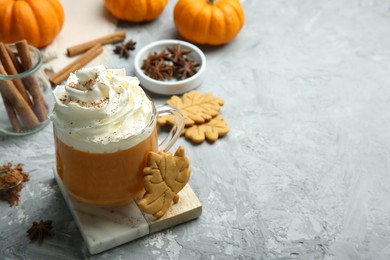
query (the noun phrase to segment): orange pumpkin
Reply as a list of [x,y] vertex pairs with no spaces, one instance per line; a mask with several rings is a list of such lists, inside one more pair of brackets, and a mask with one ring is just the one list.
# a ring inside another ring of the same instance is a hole
[[58,0],[0,0],[0,41],[7,43],[14,42],[25,39],[32,45],[39,48],[43,47],[51,43],[61,30],[64,22],[64,12],[62,6]]
[[115,17],[119,19],[134,22],[141,22],[154,20],[156,18],[161,14],[169,0],[105,0],[104,3],[107,10]]
[[177,30],[182,37],[194,43],[214,45],[219,45],[227,43],[233,40],[240,31],[244,23],[244,12],[239,0],[179,0],[175,6],[174,11],[174,21]]

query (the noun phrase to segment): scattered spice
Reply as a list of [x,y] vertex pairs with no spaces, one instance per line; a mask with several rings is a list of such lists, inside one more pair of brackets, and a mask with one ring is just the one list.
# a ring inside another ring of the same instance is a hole
[[23,179],[23,177],[21,173],[17,170],[15,170],[11,169],[11,170],[5,173],[1,173],[0,178],[0,189],[7,189],[12,187],[20,183]]
[[28,230],[27,233],[29,237],[30,241],[31,240],[39,239],[38,240],[39,245],[41,245],[45,237],[45,236],[50,235],[50,236],[54,234],[53,230],[52,221],[50,220],[44,221],[42,220],[39,222],[34,221],[32,225]]
[[180,44],[179,44],[171,48],[167,47],[166,49],[159,52],[148,53],[147,58],[143,62],[141,68],[147,76],[153,79],[164,81],[164,80],[174,78],[178,80],[183,80],[192,76],[196,74],[200,65],[188,55],[192,51],[182,49]]
[[127,59],[129,57],[130,51],[134,50],[135,48],[136,42],[132,40],[130,40],[126,42],[116,46],[114,49],[114,53],[118,55],[120,56],[118,57],[123,57]]
[[22,183],[17,186],[8,190],[0,192],[0,200],[7,201],[10,207],[14,206],[19,204],[20,197],[20,193],[23,187],[23,183],[29,181],[29,174],[23,171],[23,164],[19,163],[14,168],[11,162],[7,162],[9,163],[0,166],[0,171],[5,171],[7,172],[0,175],[0,188],[9,188],[17,184],[22,179]]

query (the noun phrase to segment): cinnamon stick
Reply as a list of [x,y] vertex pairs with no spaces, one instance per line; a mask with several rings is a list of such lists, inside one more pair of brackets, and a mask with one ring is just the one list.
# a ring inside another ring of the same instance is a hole
[[70,73],[75,71],[81,68],[87,64],[102,52],[103,50],[102,46],[99,44],[97,44],[82,55],[78,58],[56,73],[52,75],[49,79],[52,85],[57,85],[59,84],[67,78],[70,74]]
[[[13,75],[18,74],[18,73],[8,53],[4,44],[4,43],[0,42],[0,58],[2,64],[3,64],[6,73],[2,73],[0,74],[9,75]],[[17,78],[16,78],[12,80],[14,84],[22,96],[29,106],[33,106],[30,99],[25,88],[21,79]]]
[[[48,117],[47,115],[47,111],[44,98],[41,91],[37,80],[34,75],[29,75],[31,76],[26,77],[26,86],[31,96],[33,103],[33,107],[34,111],[38,118],[40,122],[46,121]],[[17,49],[21,62],[21,64],[26,71],[32,68],[33,66],[27,41],[23,39],[22,41],[16,42],[15,45]]]
[[12,62],[14,65],[18,73],[22,73],[24,70],[21,63],[20,62],[15,55],[15,54],[8,45],[5,45],[7,51],[12,61]]
[[[22,96],[20,92],[16,88],[12,81],[8,80],[0,80],[0,91],[2,96],[9,101],[23,123],[27,128],[32,128],[36,127],[39,123],[39,121],[37,117],[34,113],[29,105]],[[4,67],[0,64],[0,73],[6,75],[7,75]]]
[[119,31],[112,34],[108,35],[89,41],[80,44],[67,48],[67,53],[69,57],[72,57],[76,55],[84,52],[91,48],[97,44],[103,45],[111,43],[114,43],[122,41],[126,38],[126,32],[124,31]]
[[5,107],[8,117],[12,127],[13,131],[18,132],[21,130],[21,126],[18,119],[15,111],[10,101],[4,96],[2,92],[1,91],[2,100],[3,98],[3,103]]

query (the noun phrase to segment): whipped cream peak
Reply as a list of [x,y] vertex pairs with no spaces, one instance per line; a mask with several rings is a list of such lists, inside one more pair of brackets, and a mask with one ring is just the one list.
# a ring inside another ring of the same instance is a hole
[[[155,115],[154,106],[139,85],[139,80],[134,77],[126,76],[125,69],[107,69],[102,65],[94,67],[81,69],[70,75],[65,84],[57,86],[53,92],[55,99],[55,103],[51,118],[55,127],[56,135],[66,144],[80,150],[99,153],[104,152],[113,152],[131,147],[144,139],[152,132],[154,125],[150,126],[152,119]],[[145,132],[146,137],[142,135],[138,136],[138,132]]]

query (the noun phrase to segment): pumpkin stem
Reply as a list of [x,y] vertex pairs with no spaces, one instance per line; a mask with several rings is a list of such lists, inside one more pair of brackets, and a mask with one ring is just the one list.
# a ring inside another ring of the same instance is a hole
[[217,4],[215,3],[219,0],[207,0],[208,4],[215,5],[213,4]]

